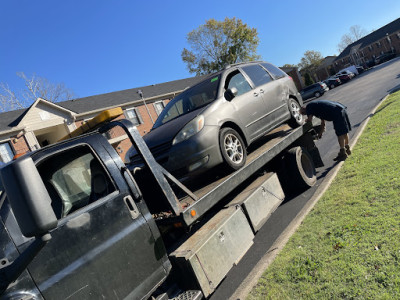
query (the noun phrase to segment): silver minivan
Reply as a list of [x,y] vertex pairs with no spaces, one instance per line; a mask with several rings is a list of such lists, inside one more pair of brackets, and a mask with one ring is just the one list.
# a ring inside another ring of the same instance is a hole
[[[143,137],[145,141],[157,161],[166,169],[179,178],[196,175],[221,164],[232,170],[236,170],[242,167],[246,161],[246,148],[253,142],[284,122],[288,122],[291,127],[297,127],[305,122],[299,111],[302,104],[302,99],[291,77],[275,66],[266,62],[252,62],[232,65],[219,72],[211,75],[201,82],[184,91],[169,102],[159,116],[150,132]],[[133,147],[127,152],[131,166],[142,166],[140,159]]]

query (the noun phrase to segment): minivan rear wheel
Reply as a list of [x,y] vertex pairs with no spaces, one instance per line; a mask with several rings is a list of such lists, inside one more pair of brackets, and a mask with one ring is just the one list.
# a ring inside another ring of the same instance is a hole
[[302,114],[300,112],[300,104],[295,100],[291,98],[290,98],[288,102],[288,105],[291,116],[291,118],[288,123],[288,125],[292,128],[296,128],[304,124],[304,118]]
[[244,142],[240,135],[232,128],[226,127],[221,130],[219,137],[220,150],[224,160],[225,165],[232,170],[237,170],[241,168],[245,164],[247,156]]

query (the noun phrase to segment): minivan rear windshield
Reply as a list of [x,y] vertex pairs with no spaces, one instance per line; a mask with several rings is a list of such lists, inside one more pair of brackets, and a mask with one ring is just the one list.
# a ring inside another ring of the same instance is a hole
[[216,75],[216,76],[209,78],[202,82],[186,90],[170,101],[161,113],[154,124],[153,129],[158,127],[180,116],[188,113],[206,105],[207,105],[216,99],[219,85],[220,81],[220,75]]

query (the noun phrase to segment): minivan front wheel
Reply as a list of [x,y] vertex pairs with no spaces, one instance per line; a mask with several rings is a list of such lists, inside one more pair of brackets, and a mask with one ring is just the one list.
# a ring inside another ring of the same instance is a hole
[[223,157],[225,165],[232,170],[237,170],[241,168],[245,164],[247,156],[244,142],[240,135],[233,129],[226,127],[221,130],[219,136],[219,141],[221,153]]
[[319,92],[315,92],[314,95],[316,98],[320,97],[321,95],[321,93]]

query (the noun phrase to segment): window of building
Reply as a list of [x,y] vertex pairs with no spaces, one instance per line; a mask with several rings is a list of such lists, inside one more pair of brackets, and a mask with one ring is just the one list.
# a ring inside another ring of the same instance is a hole
[[381,44],[382,43],[378,42],[376,44],[377,48],[380,48]]
[[368,46],[369,51],[372,52],[373,48],[371,44],[370,46]]
[[157,115],[160,115],[163,110],[165,106],[163,102],[164,101],[158,101],[160,102],[155,102],[154,105],[154,107],[156,111]]
[[7,142],[0,144],[0,162],[6,163],[12,160],[14,156],[14,153],[9,143]]
[[125,115],[127,119],[128,119],[136,126],[142,124],[143,122],[142,118],[137,108],[132,108],[134,109],[129,109],[125,111]]
[[398,39],[400,39],[400,32],[399,32],[397,33],[396,34]]

